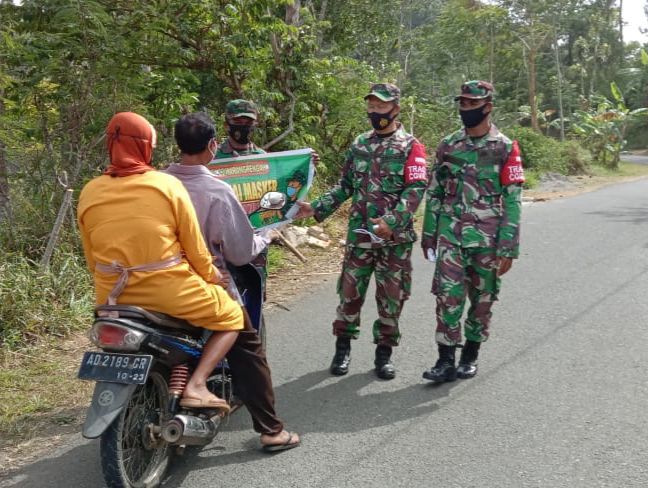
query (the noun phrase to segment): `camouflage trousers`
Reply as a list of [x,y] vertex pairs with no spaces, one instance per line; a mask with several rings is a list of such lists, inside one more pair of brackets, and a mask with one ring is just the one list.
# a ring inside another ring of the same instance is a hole
[[437,325],[435,337],[437,343],[451,346],[461,343],[461,320],[467,296],[470,302],[464,333],[467,340],[478,342],[485,342],[489,336],[489,326],[492,315],[491,309],[493,304],[497,300],[500,287],[500,279],[497,275],[497,263],[496,250],[491,248],[444,248],[439,250],[431,292],[436,295],[436,311]]
[[333,335],[358,338],[360,329],[360,314],[371,276],[375,272],[376,291],[375,296],[379,318],[374,322],[373,329],[374,344],[397,346],[401,336],[399,329],[399,319],[404,303],[410,297],[411,283],[411,264],[412,242],[373,249],[369,249],[352,246],[347,247],[342,270],[338,283],[338,292],[340,300],[333,326]]

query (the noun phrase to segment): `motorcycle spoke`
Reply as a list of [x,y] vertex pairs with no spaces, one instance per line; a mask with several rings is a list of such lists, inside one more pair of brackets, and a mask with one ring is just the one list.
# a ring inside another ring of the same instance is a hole
[[146,448],[143,441],[146,425],[156,419],[147,417],[147,413],[153,413],[152,417],[158,417],[160,412],[161,400],[154,385],[148,384],[136,390],[127,408],[124,420],[124,436],[122,440],[122,447],[124,454],[123,462],[125,470],[131,481],[137,482],[144,476],[151,461],[156,454],[155,450],[150,450]]

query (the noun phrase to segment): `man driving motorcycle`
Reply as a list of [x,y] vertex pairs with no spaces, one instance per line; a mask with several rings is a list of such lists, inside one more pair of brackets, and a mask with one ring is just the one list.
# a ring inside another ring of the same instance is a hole
[[[244,210],[230,186],[212,175],[206,166],[213,158],[217,150],[216,133],[213,121],[205,113],[193,113],[184,116],[177,121],[175,128],[175,138],[181,153],[179,163],[170,165],[165,172],[178,178],[184,184],[194,205],[205,240],[221,271],[227,273],[225,261],[237,266],[249,263],[267,247],[269,240],[254,233]],[[275,451],[297,447],[300,442],[298,434],[286,431],[281,420],[276,416],[271,375],[262,343],[256,331],[247,323],[227,356],[237,393],[251,415],[255,431],[261,434],[261,443],[265,451]],[[239,297],[233,279],[228,289],[233,296]]]

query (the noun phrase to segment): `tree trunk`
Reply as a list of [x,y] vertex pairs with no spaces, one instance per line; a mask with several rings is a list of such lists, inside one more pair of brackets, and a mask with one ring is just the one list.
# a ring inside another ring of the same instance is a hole
[[560,64],[560,58],[558,48],[558,38],[556,33],[554,30],[554,45],[556,68],[557,72],[558,92],[559,113],[560,121],[560,128],[561,142],[565,140],[564,113],[563,107],[562,88],[562,72]]
[[[322,0],[320,7],[319,13],[317,15],[318,22],[323,22],[326,17],[328,0]],[[317,39],[318,52],[321,51],[323,42],[323,36],[324,34],[321,28],[318,28]]]
[[327,0],[322,0],[321,7],[320,5],[320,10],[318,15],[318,19],[320,22],[324,20],[326,16],[327,8]]
[[492,24],[488,27],[490,27],[490,43],[489,64],[490,78],[489,80],[491,84],[495,84],[494,75],[494,67],[495,49],[494,28]]
[[537,92],[536,88],[537,78],[536,70],[537,46],[530,46],[528,57],[528,63],[529,83],[528,92],[530,109],[531,123],[532,128],[537,131],[540,131],[538,122],[537,105]]
[[619,37],[621,45],[622,51],[624,47],[623,23],[623,0],[619,0]]
[[[0,139],[0,223],[9,223],[8,228],[11,228],[12,216],[10,195],[9,191],[8,170],[8,164],[6,152],[6,147],[3,141]],[[0,90],[0,115],[4,113],[3,92]]]
[[3,142],[0,140],[0,223],[10,221],[11,211],[11,205],[9,193],[8,171],[8,167],[6,155],[6,148]]
[[300,25],[300,18],[301,0],[293,0],[293,4],[287,5],[286,10],[285,22],[289,25]]

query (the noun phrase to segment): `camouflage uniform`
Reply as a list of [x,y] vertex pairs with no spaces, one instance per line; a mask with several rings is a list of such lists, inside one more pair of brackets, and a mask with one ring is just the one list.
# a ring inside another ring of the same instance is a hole
[[[229,101],[226,107],[225,116],[226,120],[235,117],[247,117],[256,121],[258,116],[258,110],[256,106],[253,102],[240,99]],[[225,138],[219,145],[213,160],[244,156],[256,154],[265,154],[266,151],[258,147],[250,141],[245,150],[235,150],[231,145],[229,138]],[[262,270],[264,278],[267,278],[267,269],[268,249],[267,247],[250,263]],[[212,161],[211,166],[215,166]]]
[[[413,227],[413,216],[423,197],[427,180],[424,147],[399,124],[394,134],[382,138],[373,130],[357,137],[346,154],[341,178],[336,186],[312,203],[315,219],[320,222],[330,215],[348,198],[352,198],[348,227],[347,245],[338,287],[340,298],[336,319],[333,323],[333,332],[336,336],[357,338],[359,333],[360,313],[372,273],[376,273],[376,297],[379,319],[374,323],[373,332],[375,344],[390,346],[398,345],[400,334],[398,322],[404,302],[410,297],[411,281],[411,250],[416,237]],[[356,229],[374,230],[369,219],[381,217],[393,232],[391,240],[381,243],[372,243],[369,235],[354,233]],[[372,94],[386,101],[397,100],[400,93],[395,85],[380,84],[372,86]]]
[[436,340],[440,345],[453,346],[461,342],[461,319],[467,294],[470,302],[465,328],[465,336],[468,341],[481,342],[488,340],[492,304],[497,300],[501,281],[497,275],[498,257],[518,258],[519,252],[519,231],[521,211],[521,184],[524,180],[518,146],[491,124],[490,132],[483,137],[473,139],[462,129],[444,138],[437,149],[436,162],[431,171],[430,183],[427,194],[422,241],[424,247],[436,249],[437,263],[431,291],[437,296],[437,319]]
[[[258,116],[258,110],[256,106],[253,102],[240,99],[229,101],[226,107],[226,111],[225,116],[227,120],[234,117],[247,117],[256,121]],[[219,146],[214,159],[222,159],[249,155],[254,154],[264,154],[266,151],[258,147],[252,142],[248,144],[245,150],[235,150],[230,143],[229,138],[225,138]]]
[[254,144],[255,143],[250,142],[245,150],[236,150],[230,145],[229,139],[225,138],[219,145],[216,153],[214,159],[235,158],[233,157],[245,156],[255,154],[264,154],[267,152]]

